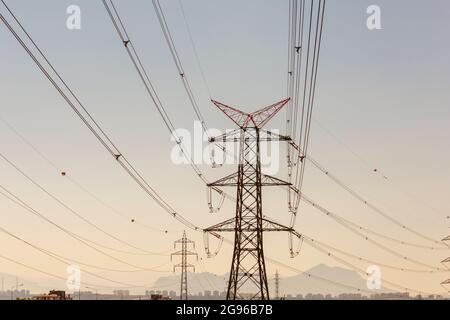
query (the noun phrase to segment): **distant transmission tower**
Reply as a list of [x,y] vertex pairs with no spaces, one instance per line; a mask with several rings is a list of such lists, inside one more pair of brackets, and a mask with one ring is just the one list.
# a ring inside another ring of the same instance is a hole
[[278,270],[276,270],[275,277],[274,282],[275,280],[275,299],[278,300],[280,299],[279,290],[280,280]]
[[174,242],[174,247],[176,250],[177,244],[181,244],[181,250],[175,252],[171,254],[171,260],[173,256],[181,256],[181,263],[174,265],[174,273],[177,268],[181,268],[180,294],[180,300],[187,300],[188,295],[187,272],[188,268],[192,268],[195,273],[195,266],[187,262],[187,257],[190,255],[194,255],[198,258],[197,253],[188,250],[188,244],[192,244],[192,246],[195,250],[195,242],[191,240],[187,239],[185,230],[182,238]]
[[[446,285],[450,285],[450,278],[446,280],[441,283],[442,286]],[[450,263],[450,257],[447,258],[442,261],[443,265],[444,264]],[[450,241],[450,235],[448,236],[441,240],[445,243],[448,241]],[[450,294],[450,289],[449,292]]]
[[[211,187],[220,187],[228,186],[237,187],[236,212],[234,217],[204,230],[213,234],[217,232],[234,232],[234,248],[228,285],[227,299],[232,300],[245,298],[267,300],[269,295],[263,247],[263,231],[286,231],[296,235],[293,229],[282,225],[267,218],[262,211],[262,186],[286,186],[293,189],[291,184],[261,172],[260,141],[290,141],[290,138],[273,133],[262,128],[290,99],[286,99],[252,113],[246,113],[213,100],[211,101],[240,128],[214,138],[210,138],[210,142],[239,142],[239,158],[238,171],[207,185]],[[252,294],[248,297],[243,295],[244,291]]]

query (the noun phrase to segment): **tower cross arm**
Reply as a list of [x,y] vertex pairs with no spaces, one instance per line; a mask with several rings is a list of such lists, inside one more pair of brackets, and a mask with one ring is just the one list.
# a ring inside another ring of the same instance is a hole
[[[261,174],[261,186],[288,186],[293,192],[298,193],[298,189],[294,187],[291,183],[270,175],[265,174]],[[207,186],[211,187],[226,186],[230,187],[237,186],[239,182],[239,172],[235,172],[230,174],[207,185]],[[246,185],[255,184],[259,183],[256,181],[249,182],[243,183]]]
[[170,256],[181,256],[185,254],[186,255],[193,255],[197,256],[198,254],[196,252],[190,251],[185,251],[185,253],[182,252],[184,251],[178,251],[170,254],[172,255]]
[[218,108],[240,128],[252,127],[261,128],[281,110],[291,98],[287,98],[271,105],[258,110],[252,113],[248,113],[214,100],[211,100],[214,105]]
[[183,269],[185,267],[187,271],[188,268],[192,268],[195,273],[195,266],[191,264],[189,264],[183,265],[181,262],[180,264],[174,265],[174,271],[178,268],[179,268]]
[[[291,137],[284,135],[279,134],[270,130],[260,129],[259,134],[259,141],[286,141],[290,143],[296,150],[299,147],[293,142]],[[208,141],[211,143],[216,142],[239,142],[240,136],[240,129],[233,129],[222,134],[214,137],[210,137]],[[256,137],[246,137],[247,141],[257,141]]]
[[[266,217],[262,218],[262,227],[263,231],[283,232],[289,232],[300,240],[304,237],[301,234],[291,227],[288,227]],[[234,232],[236,229],[235,218],[231,218],[205,229],[204,228],[204,232]],[[245,231],[255,231],[252,229],[245,229]],[[256,231],[256,226],[255,229]]]

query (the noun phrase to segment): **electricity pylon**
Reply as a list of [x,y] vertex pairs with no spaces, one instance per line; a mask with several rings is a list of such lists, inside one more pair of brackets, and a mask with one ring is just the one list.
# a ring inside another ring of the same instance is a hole
[[[445,259],[442,262],[440,262],[446,266],[447,263],[450,263],[450,257],[449,257]],[[450,278],[446,280],[441,283],[442,286],[446,285],[450,285]],[[447,241],[448,243],[450,240],[450,235],[441,240],[447,245]],[[449,218],[448,216],[447,218]],[[450,291],[449,292],[450,294]]]
[[275,280],[275,299],[278,300],[280,299],[279,290],[280,280],[278,270],[276,270],[275,277],[274,282]]
[[181,256],[181,263],[174,265],[174,273],[177,268],[181,268],[180,295],[180,300],[187,300],[188,295],[187,272],[188,268],[192,268],[195,273],[195,266],[188,263],[187,258],[190,255],[195,255],[198,260],[197,253],[188,250],[188,244],[192,244],[193,249],[195,249],[195,242],[191,240],[187,239],[185,230],[182,238],[174,242],[174,248],[176,248],[177,244],[181,244],[181,250],[175,252],[171,254],[171,261],[173,256]]
[[260,141],[292,141],[289,137],[279,135],[263,129],[263,127],[290,99],[286,99],[252,113],[247,113],[213,100],[211,101],[240,128],[213,138],[209,138],[210,142],[239,142],[239,158],[238,171],[207,185],[211,187],[220,187],[231,186],[237,188],[236,210],[235,217],[205,229],[204,231],[212,233],[223,232],[234,232],[234,248],[228,284],[227,300],[243,299],[243,286],[247,283],[246,291],[251,284],[253,290],[250,299],[269,300],[269,294],[263,246],[263,233],[267,231],[285,231],[300,238],[291,227],[287,227],[273,221],[264,215],[262,209],[262,186],[285,186],[295,189],[292,184],[261,172]]

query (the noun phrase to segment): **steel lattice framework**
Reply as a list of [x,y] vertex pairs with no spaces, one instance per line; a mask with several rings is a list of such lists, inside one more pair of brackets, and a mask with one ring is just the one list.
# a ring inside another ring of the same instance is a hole
[[[440,262],[445,265],[446,264],[450,263],[450,257],[447,258]],[[450,278],[446,280],[441,283],[441,285],[450,285]],[[441,240],[445,243],[446,243],[450,241],[450,235],[448,236]]]
[[195,250],[195,242],[187,238],[185,230],[182,238],[174,242],[174,248],[176,248],[177,244],[181,244],[181,250],[175,252],[171,254],[171,260],[173,256],[181,256],[181,262],[175,265],[174,266],[174,273],[177,268],[181,268],[180,294],[180,300],[187,300],[188,298],[187,270],[191,267],[195,273],[195,266],[188,263],[187,259],[189,255],[198,257],[197,253],[188,250],[188,244],[191,244]]
[[[239,158],[238,171],[214,182],[209,184],[210,187],[229,186],[237,188],[236,210],[235,217],[205,229],[204,232],[234,232],[234,248],[228,285],[227,300],[247,298],[265,300],[269,299],[269,294],[263,246],[263,231],[285,231],[300,237],[292,228],[284,226],[263,216],[262,201],[262,186],[285,186],[293,188],[289,183],[261,172],[260,141],[289,141],[290,138],[274,134],[261,128],[290,100],[286,99],[252,113],[246,113],[213,100],[211,101],[237,125],[240,129],[210,139],[210,142],[221,141],[234,141],[239,142]],[[244,284],[251,295],[245,298],[242,293]]]
[[275,280],[274,278],[275,284],[275,299],[278,300],[280,299],[280,293],[279,289],[280,283],[280,279],[278,271],[278,269],[275,274]]

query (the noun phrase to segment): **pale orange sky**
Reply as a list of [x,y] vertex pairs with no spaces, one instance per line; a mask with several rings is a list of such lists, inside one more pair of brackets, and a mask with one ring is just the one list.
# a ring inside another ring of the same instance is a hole
[[[349,185],[394,217],[411,227],[438,240],[449,234],[447,215],[450,209],[447,198],[450,185],[449,160],[450,113],[448,88],[450,81],[448,31],[450,26],[449,3],[437,0],[434,9],[420,1],[378,1],[382,11],[383,30],[369,31],[365,25],[365,9],[372,2],[328,1],[310,147],[310,155]],[[185,227],[166,214],[139,189],[102,148],[42,75],[8,31],[3,26],[0,30],[0,116],[8,121],[67,175],[63,177],[0,122],[1,152],[72,208],[109,232],[150,251],[170,252]],[[162,196],[175,208],[203,228],[234,215],[234,204],[226,203],[218,214],[208,214],[205,188],[188,165],[173,165],[169,156],[174,145],[119,43],[101,2],[79,1],[84,19],[81,31],[70,31],[65,28],[65,9],[71,2],[45,0],[38,4],[25,1],[11,1],[11,7],[95,117]],[[251,111],[285,98],[287,18],[287,1],[250,1],[236,10],[237,2],[199,1],[185,5],[205,73],[214,99]],[[177,127],[192,130],[194,118],[149,1],[133,1],[118,5],[161,97]],[[61,232],[0,196],[1,227],[39,246],[72,258],[112,268],[129,268],[86,248]],[[306,194],[333,212],[385,234],[412,242],[430,244],[400,229],[366,208],[309,164],[304,185]],[[299,231],[333,246],[380,262],[405,267],[422,268],[395,257],[365,242],[309,206],[302,204],[296,226]],[[77,234],[122,250],[130,250],[77,219],[21,176],[5,162],[0,160],[0,182],[35,208]],[[178,4],[163,3],[171,29],[202,109],[211,127],[221,129],[233,128],[231,123],[211,104],[193,55]],[[289,259],[286,234],[266,235],[265,251],[268,256],[305,270],[320,263],[342,265],[305,244],[296,259]],[[64,266],[0,232],[1,254],[66,277]],[[409,273],[382,269],[383,277],[409,287],[431,292],[443,292],[440,284],[449,274]],[[285,192],[275,189],[264,191],[264,211],[276,220],[288,223]],[[433,251],[402,246],[379,240],[384,244],[408,256],[437,267],[450,251]],[[164,273],[148,272],[121,273],[88,269],[118,281],[149,286]],[[172,270],[169,256],[139,256],[110,252],[115,256],[137,265]],[[14,275],[46,285],[55,284],[55,280],[0,259],[0,272]],[[230,270],[231,248],[225,244],[217,257],[203,260],[204,270],[222,275]],[[94,194],[127,215],[156,229],[143,228],[104,207],[67,180],[71,176]],[[230,173],[234,167],[214,169],[202,166],[210,181]],[[188,231],[188,237],[196,241],[199,254],[204,257],[202,234]],[[282,112],[268,127],[283,130],[285,116]],[[268,274],[273,275],[277,267],[284,276],[293,272],[267,263]],[[85,280],[108,286],[113,284],[85,275]],[[350,151],[320,127],[328,129],[349,147]],[[348,259],[364,270],[368,264]],[[388,179],[372,171],[377,167]],[[284,161],[284,145],[279,159]]]

